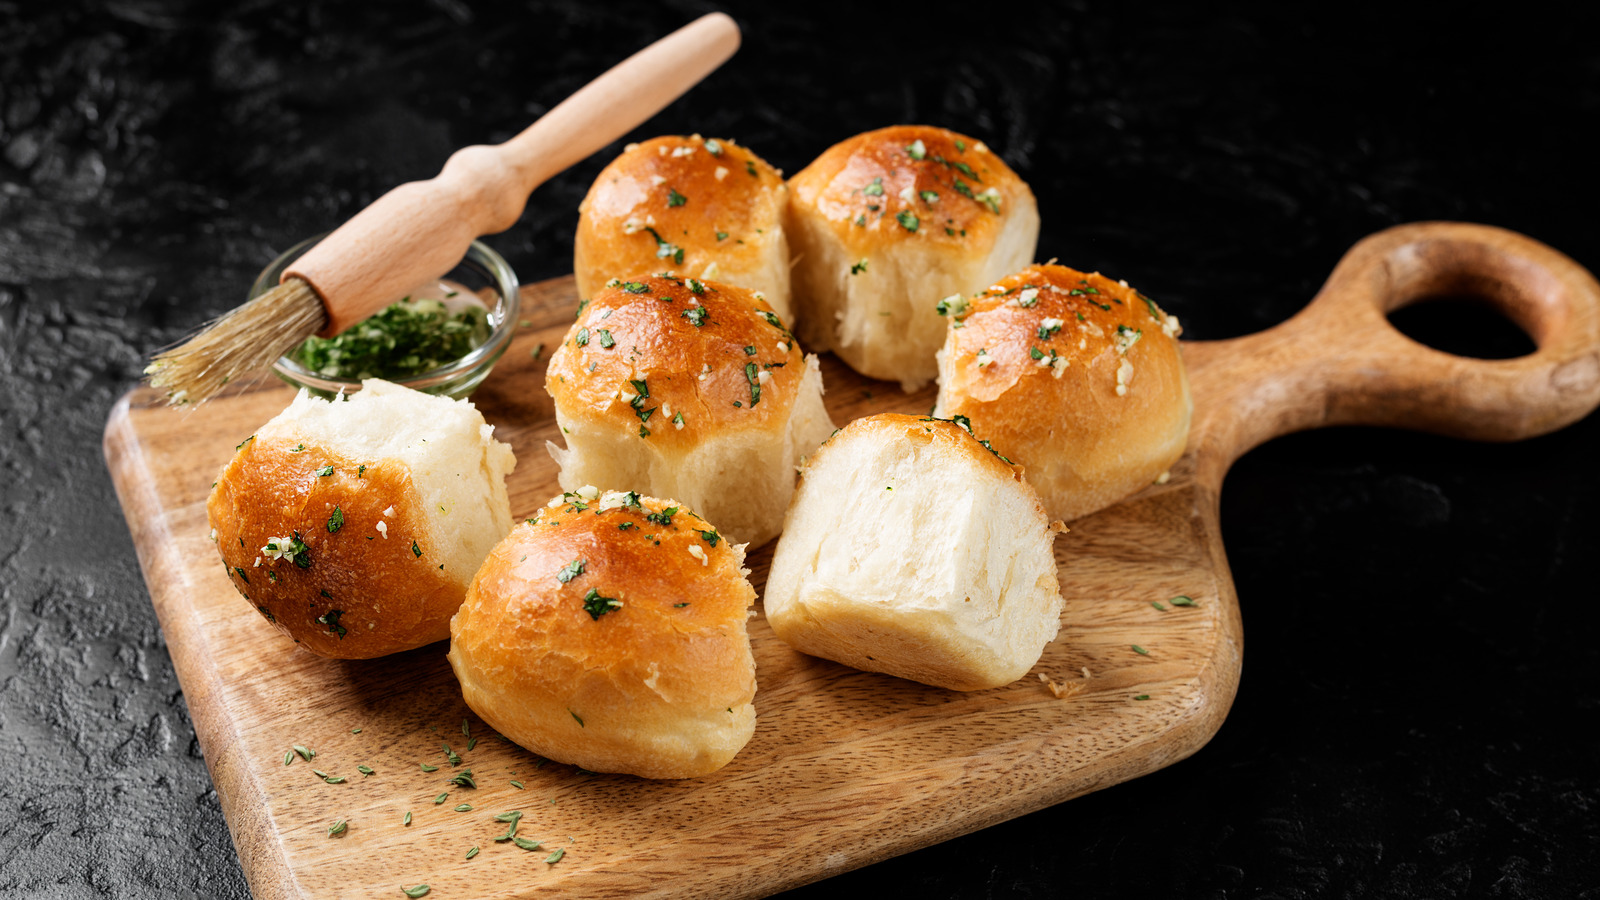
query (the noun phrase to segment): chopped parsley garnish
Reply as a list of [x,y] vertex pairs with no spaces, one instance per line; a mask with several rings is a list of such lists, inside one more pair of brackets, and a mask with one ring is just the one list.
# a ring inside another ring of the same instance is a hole
[[1132,650],[1142,655],[1149,655],[1149,651],[1144,648],[1140,646],[1135,644],[1136,645],[1130,645]]
[[870,183],[862,189],[862,193],[867,196],[881,196],[885,193],[881,177],[877,177]]
[[620,286],[625,292],[633,294],[640,294],[648,291],[648,286],[642,282],[633,281],[624,283]]
[[559,569],[556,575],[558,582],[565,584],[584,573],[586,566],[586,560],[582,559],[575,559]]
[[716,546],[721,536],[713,530],[711,531],[698,531],[702,538],[712,547]]
[[743,348],[746,355],[749,356],[754,356],[758,350],[754,346],[748,345]]
[[958,151],[964,153],[966,148],[965,142],[960,140],[954,140],[954,145]]
[[575,343],[579,346],[587,346],[590,341],[590,335],[589,331],[586,327],[580,329],[575,338]]
[[330,634],[335,632],[342,641],[348,630],[339,621],[345,611],[332,609],[316,619],[317,623],[326,625]]
[[897,222],[908,231],[915,232],[919,229],[920,220],[914,213],[909,210],[904,210],[896,215]]
[[460,359],[485,342],[491,332],[486,309],[473,303],[452,314],[440,300],[406,298],[331,338],[309,337],[289,355],[303,366],[323,376],[352,379],[379,378],[395,380],[427,372]]
[[609,330],[605,329],[597,329],[594,335],[603,349],[610,349],[614,347],[616,342]]
[[705,293],[707,289],[705,285],[697,279],[689,278],[685,282],[690,291],[696,295],[700,295]]
[[1037,331],[1038,340],[1048,340],[1061,329],[1063,323],[1057,319],[1044,319]]
[[976,196],[969,186],[959,178],[954,179],[954,189],[962,195],[970,199],[977,200]]
[[709,311],[702,307],[697,306],[683,311],[681,314],[684,318],[688,319],[691,324],[697,327],[703,326],[707,320]]
[[758,177],[758,173],[753,160],[746,160],[746,169],[748,174],[753,177]]
[[926,149],[924,143],[920,138],[904,148],[907,153],[913,160],[922,160],[926,159]]
[[329,533],[337,533],[344,524],[344,517],[341,507],[336,505],[326,524],[326,528]]
[[755,363],[751,362],[746,364],[745,371],[749,385],[751,397],[750,403],[751,409],[760,402],[761,392],[758,369]]
[[667,507],[658,512],[649,513],[645,516],[646,520],[652,523],[667,527],[672,525],[672,517],[678,512],[680,508],[676,506]]
[[1193,599],[1185,595],[1180,595],[1172,598],[1168,601],[1174,606],[1179,606],[1190,607],[1198,605]]
[[937,302],[936,309],[939,315],[944,316],[960,317],[965,313],[970,305],[970,301],[956,293]]
[[233,570],[237,573],[240,578],[247,584],[249,584],[249,579],[245,570],[241,567],[236,566]]
[[1029,351],[1030,358],[1037,360],[1044,358],[1045,354],[1036,347],[1031,346]]
[[[598,620],[601,616],[623,606],[621,601],[614,598],[601,597],[597,589],[591,587],[583,599],[583,609],[590,615],[592,620]],[[583,720],[579,719],[580,726]],[[577,718],[575,712],[573,718]]]
[[328,465],[316,470],[315,474],[320,477],[330,476],[334,472],[334,468],[332,465]]
[[865,227],[866,223],[866,218],[865,214],[860,214],[855,221],[854,224],[859,227]]
[[1135,292],[1139,299],[1143,301],[1146,305],[1151,317],[1157,319],[1158,321],[1162,319],[1161,312],[1151,299],[1145,296],[1141,293]]
[[721,155],[723,151],[719,142],[714,139],[705,139],[704,146],[707,152],[715,156]]
[[939,194],[931,190],[923,190],[918,193],[924,203],[931,205],[937,202],[939,198]]
[[720,231],[716,231],[715,234],[716,240],[720,242],[726,239],[730,235],[726,232]]
[[686,201],[686,197],[672,188],[669,188],[668,203],[668,207],[677,207],[685,205]]
[[411,549],[415,557],[421,558],[422,552],[415,539],[412,544]]
[[869,262],[867,258],[863,258],[851,266],[850,274],[853,275],[863,273],[867,271]]

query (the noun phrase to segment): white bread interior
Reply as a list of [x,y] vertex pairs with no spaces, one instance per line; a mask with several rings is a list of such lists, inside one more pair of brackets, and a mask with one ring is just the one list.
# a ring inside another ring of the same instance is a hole
[[359,392],[329,403],[302,390],[288,408],[257,431],[256,439],[265,445],[279,439],[327,449],[351,460],[395,461],[408,470],[419,504],[411,513],[423,518],[430,548],[439,554],[448,572],[458,573],[463,585],[492,549],[510,530],[512,525],[505,479],[517,465],[511,446],[493,438],[493,428],[470,402],[426,394],[383,380],[369,379]]
[[1052,548],[1056,531],[1031,487],[957,425],[935,420],[889,415],[857,420],[826,443],[808,462],[775,553],[763,600],[766,617],[777,636],[798,650],[856,667],[958,690],[978,690],[1010,683],[1026,674],[1058,631],[1062,606]]

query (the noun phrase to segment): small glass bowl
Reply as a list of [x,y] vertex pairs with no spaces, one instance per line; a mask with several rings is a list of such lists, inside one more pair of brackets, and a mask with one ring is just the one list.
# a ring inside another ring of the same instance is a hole
[[[519,284],[515,273],[501,256],[485,244],[474,240],[461,262],[448,272],[438,274],[441,279],[456,282],[483,298],[486,289],[495,299],[486,316],[491,331],[484,343],[462,357],[442,367],[394,381],[414,390],[458,399],[468,396],[484,379],[510,344],[520,307]],[[342,391],[347,395],[360,391],[361,381],[325,376],[310,370],[286,354],[273,363],[273,374],[294,387],[307,389],[313,394],[330,400]],[[294,245],[264,269],[250,288],[249,299],[253,299],[278,285],[282,274],[288,266],[326,235],[318,235]]]

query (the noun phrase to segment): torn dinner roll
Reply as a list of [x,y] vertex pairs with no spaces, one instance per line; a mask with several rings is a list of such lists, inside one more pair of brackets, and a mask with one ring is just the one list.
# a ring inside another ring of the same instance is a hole
[[665,271],[735,285],[761,292],[784,321],[791,321],[790,252],[782,221],[788,190],[781,174],[750,150],[729,140],[691,136],[662,136],[629,146],[600,173],[581,205],[575,244],[574,272],[580,297],[591,298],[610,278],[626,278]]
[[774,556],[763,601],[766,618],[777,636],[800,651],[857,667],[956,690],[979,690],[1011,683],[1026,674],[1058,631],[1062,607],[1052,546],[1061,523],[1050,521],[1037,496],[1017,470],[957,423],[928,417],[884,414],[853,421],[810,457]]
[[492,428],[470,402],[425,394],[381,380],[366,380],[358,393],[330,402],[309,396],[303,389],[285,410],[244,441],[218,477],[207,502],[208,519],[230,579],[246,601],[278,629],[311,652],[332,658],[363,659],[407,650],[447,638],[451,619],[481,561],[512,526],[505,480],[516,462],[510,446],[494,439]]
[[815,356],[806,356],[784,324],[758,294],[727,284],[666,276],[609,281],[587,303],[550,361],[546,379],[566,449],[550,445],[564,490],[590,484],[605,490],[633,490],[676,498],[708,517],[736,542],[758,546],[778,535],[794,485],[796,464],[834,430],[822,401],[822,379]]
[[1032,261],[1039,229],[1037,206],[1030,188],[980,141],[937,127],[897,126],[861,134],[833,146],[791,179],[787,225],[795,253],[794,286],[796,327],[809,348],[832,351],[860,374],[898,382],[909,392],[936,375],[935,353],[944,342],[944,323],[934,308],[941,297],[975,291]]
[[1183,455],[1193,406],[1179,346],[1180,322],[1126,283],[1056,265],[1037,265],[1010,275],[969,299],[956,297],[944,305],[950,321],[946,344],[939,354],[940,386],[935,415],[969,417],[974,429],[1022,466],[1052,516],[1068,521],[1104,508],[1158,480]]
[[756,594],[746,578],[743,547],[730,544],[712,525],[677,502],[586,487],[554,499],[494,548],[478,573],[451,625],[450,660],[468,705],[497,731],[536,754],[598,772],[625,773],[651,778],[687,778],[708,774],[726,765],[754,734],[755,667],[745,624]]

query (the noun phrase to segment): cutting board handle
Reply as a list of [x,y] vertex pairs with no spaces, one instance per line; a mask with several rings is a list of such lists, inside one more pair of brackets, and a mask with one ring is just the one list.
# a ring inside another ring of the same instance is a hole
[[[1546,433],[1576,421],[1600,405],[1600,287],[1592,275],[1568,257],[1526,236],[1490,226],[1430,221],[1391,228],[1360,241],[1343,258],[1312,302],[1297,315],[1273,329],[1238,339],[1184,345],[1198,412],[1190,435],[1198,459],[1225,467],[1240,455],[1272,437],[1309,428],[1343,424],[1403,427],[1476,440],[1511,441]],[[1424,346],[1396,330],[1386,316],[1395,310],[1427,298],[1464,295],[1479,298],[1524,329],[1538,350],[1520,358],[1493,360],[1465,358]]]

